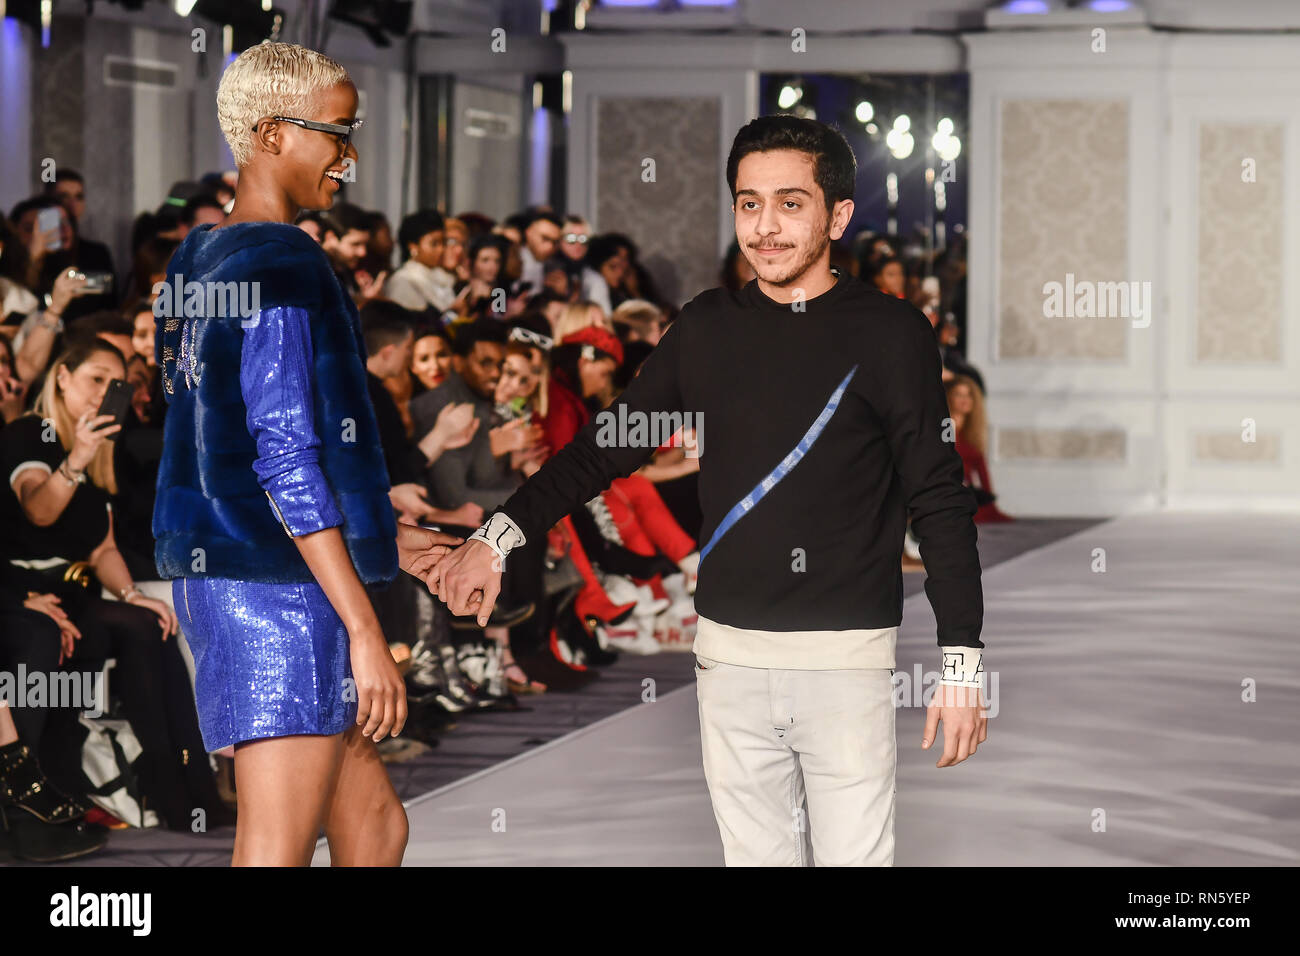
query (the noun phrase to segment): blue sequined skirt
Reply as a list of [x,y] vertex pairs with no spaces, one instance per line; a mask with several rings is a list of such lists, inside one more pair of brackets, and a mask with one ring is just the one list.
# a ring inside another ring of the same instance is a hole
[[173,603],[195,660],[197,712],[206,751],[213,752],[242,741],[301,734],[330,735],[343,732],[356,721],[357,703],[352,681],[347,630],[318,584],[277,584],[215,578],[183,578],[173,580]]

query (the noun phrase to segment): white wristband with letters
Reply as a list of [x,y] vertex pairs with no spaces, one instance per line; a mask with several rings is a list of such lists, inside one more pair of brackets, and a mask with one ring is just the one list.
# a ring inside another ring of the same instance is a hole
[[980,648],[964,646],[942,646],[942,663],[939,684],[951,686],[984,687],[984,672],[982,658],[982,652]]
[[469,540],[478,540],[488,545],[500,557],[504,560],[511,549],[524,545],[527,539],[520,528],[504,512],[496,512],[482,526],[471,535]]

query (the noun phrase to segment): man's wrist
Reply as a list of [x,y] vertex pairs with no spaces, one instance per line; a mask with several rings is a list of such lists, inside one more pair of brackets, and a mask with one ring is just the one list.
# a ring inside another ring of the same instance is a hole
[[469,541],[478,540],[490,547],[503,561],[513,548],[524,545],[527,539],[520,527],[503,512],[495,512],[470,536]]
[[941,651],[942,660],[939,684],[950,686],[984,687],[984,672],[981,648],[965,646],[942,646]]

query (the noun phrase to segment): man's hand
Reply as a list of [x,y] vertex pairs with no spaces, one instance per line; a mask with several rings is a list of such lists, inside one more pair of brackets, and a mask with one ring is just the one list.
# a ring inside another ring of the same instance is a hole
[[410,524],[398,523],[397,543],[400,569],[422,580],[426,580],[429,571],[465,539],[440,532],[422,528]]
[[492,548],[480,540],[472,540],[452,551],[434,566],[427,579],[429,590],[443,601],[453,615],[476,614],[480,626],[486,627],[500,590],[502,571],[502,560]]
[[981,699],[979,688],[939,684],[935,688],[933,698],[927,710],[927,719],[922,742],[922,749],[929,749],[934,741],[941,719],[944,727],[944,753],[935,766],[941,768],[954,765],[975,754],[978,745],[987,739],[987,710]]
[[426,500],[427,490],[413,481],[392,486],[389,491],[390,504],[399,512],[399,518],[409,523],[417,523],[425,518],[432,510],[432,505]]

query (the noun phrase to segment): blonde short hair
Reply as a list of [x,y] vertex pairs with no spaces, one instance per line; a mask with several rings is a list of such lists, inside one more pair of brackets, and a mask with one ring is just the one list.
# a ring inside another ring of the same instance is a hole
[[351,80],[346,70],[332,58],[298,45],[267,40],[246,50],[223,72],[217,94],[217,108],[219,124],[238,168],[245,166],[252,157],[252,127],[262,118],[273,115],[304,116],[316,95],[331,87]]
[[614,324],[625,324],[640,327],[644,327],[652,323],[660,321],[663,317],[663,313],[659,306],[647,300],[641,299],[632,299],[624,302],[615,309],[611,317]]

